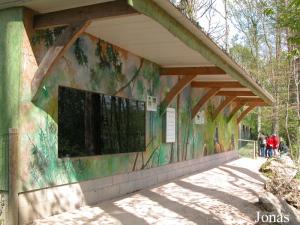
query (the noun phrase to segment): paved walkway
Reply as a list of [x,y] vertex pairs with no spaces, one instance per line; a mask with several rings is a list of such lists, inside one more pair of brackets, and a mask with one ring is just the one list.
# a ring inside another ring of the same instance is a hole
[[258,169],[263,161],[242,158],[212,169],[198,173],[150,188],[139,191],[119,198],[104,202],[98,205],[84,207],[78,210],[64,213],[41,220],[36,221],[35,225],[97,225],[101,224],[128,225],[143,225],[147,224],[164,225],[238,225],[236,224],[250,225],[255,224],[256,212],[259,210],[253,203],[258,200],[258,193],[263,191],[263,180],[258,173]]

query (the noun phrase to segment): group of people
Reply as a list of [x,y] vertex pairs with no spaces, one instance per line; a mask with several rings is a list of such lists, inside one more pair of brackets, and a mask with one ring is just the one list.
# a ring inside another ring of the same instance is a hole
[[258,139],[259,152],[259,156],[261,157],[265,157],[269,158],[274,157],[279,157],[277,156],[288,154],[288,148],[283,139],[278,137],[276,134],[270,135],[265,136],[263,133],[261,133]]

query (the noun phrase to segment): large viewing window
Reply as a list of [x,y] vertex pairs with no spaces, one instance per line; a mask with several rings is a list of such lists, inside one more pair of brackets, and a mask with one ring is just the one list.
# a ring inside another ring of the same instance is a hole
[[59,157],[71,157],[121,153],[145,151],[145,102],[101,94],[64,87],[59,87],[58,108],[58,151]]

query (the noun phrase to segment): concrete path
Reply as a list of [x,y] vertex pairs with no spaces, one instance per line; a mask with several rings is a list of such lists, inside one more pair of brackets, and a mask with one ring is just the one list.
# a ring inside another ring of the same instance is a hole
[[263,179],[259,176],[258,171],[259,166],[263,163],[263,160],[254,160],[242,158],[209,170],[178,179],[147,189],[142,190],[134,193],[93,206],[87,206],[71,212],[64,213],[41,220],[37,220],[34,224],[39,225],[97,225],[101,224],[128,225],[143,225],[147,224],[164,225],[238,225],[236,224],[250,225],[255,224],[256,212],[259,210],[253,203],[257,202],[259,193],[263,191]]

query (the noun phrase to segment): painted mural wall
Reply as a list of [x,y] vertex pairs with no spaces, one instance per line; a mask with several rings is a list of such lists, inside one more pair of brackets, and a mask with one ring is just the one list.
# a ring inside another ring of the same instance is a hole
[[101,177],[160,166],[170,163],[197,158],[210,154],[231,150],[237,142],[237,128],[234,122],[227,123],[228,109],[214,121],[210,120],[212,113],[222,99],[218,97],[209,102],[205,108],[205,125],[196,125],[191,119],[191,108],[204,93],[200,90],[192,90],[189,86],[172,103],[170,107],[176,108],[177,142],[172,144],[166,144],[163,140],[162,129],[163,117],[157,112],[147,112],[146,119],[146,148],[144,152],[136,153],[127,153],[75,158],[58,158],[57,137],[58,85],[146,101],[147,95],[155,96],[162,101],[166,94],[177,81],[177,77],[159,77],[159,66],[149,61],[87,34],[82,35],[51,70],[50,74],[44,81],[34,101],[32,101],[31,82],[38,64],[47,50],[61,30],[57,29],[36,33],[30,38],[25,34],[23,45],[23,69],[21,83],[20,134],[21,174],[22,191],[36,189]]

